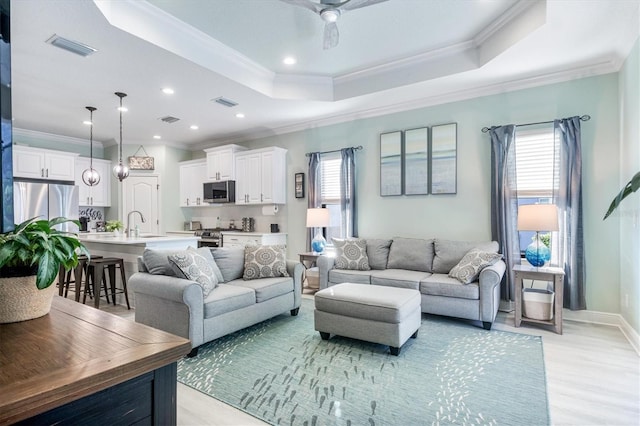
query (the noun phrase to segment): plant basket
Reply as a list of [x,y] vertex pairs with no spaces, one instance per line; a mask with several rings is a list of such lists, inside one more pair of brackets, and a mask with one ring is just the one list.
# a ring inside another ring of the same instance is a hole
[[39,290],[36,286],[36,275],[22,277],[0,278],[0,323],[9,323],[29,320],[41,317],[49,313],[56,286],[53,284],[43,290]]
[[524,288],[522,292],[523,301],[522,308],[522,314],[528,318],[539,320],[549,321],[553,319],[554,292],[550,290],[531,288]]

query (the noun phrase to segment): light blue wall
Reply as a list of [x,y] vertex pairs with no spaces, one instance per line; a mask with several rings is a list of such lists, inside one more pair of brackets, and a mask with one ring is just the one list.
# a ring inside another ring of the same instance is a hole
[[[601,76],[506,93],[339,124],[245,142],[246,146],[257,147],[276,145],[288,149],[288,203],[279,214],[289,235],[289,258],[305,250],[305,221],[306,199],[294,199],[292,187],[295,172],[307,172],[306,152],[331,150],[349,146],[363,145],[364,149],[358,153],[359,234],[363,237],[433,237],[474,240],[490,239],[490,155],[489,136],[480,132],[482,127],[501,124],[534,122],[585,114],[591,115],[592,119],[582,125],[584,193],[584,214],[587,266],[587,303],[590,310],[618,313],[620,309],[619,269],[610,265],[619,265],[619,232],[615,221],[603,223],[602,218],[612,195],[619,189],[619,141],[618,74]],[[379,197],[379,133],[450,122],[458,122],[458,191],[457,195]]]
[[[613,217],[619,224],[620,246],[620,280],[621,314],[625,319],[636,331],[640,333],[640,192],[631,195],[621,203],[619,210]],[[636,173],[640,172],[640,38],[635,44],[624,64],[619,76],[621,123],[620,181],[619,188],[623,187]]]

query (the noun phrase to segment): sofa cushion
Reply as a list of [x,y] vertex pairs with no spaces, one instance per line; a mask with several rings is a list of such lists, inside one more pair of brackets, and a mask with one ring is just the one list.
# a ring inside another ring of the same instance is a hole
[[202,288],[205,299],[218,283],[218,280],[213,271],[210,261],[194,250],[186,250],[167,256],[177,277],[186,279],[197,282]]
[[458,264],[453,267],[449,273],[448,276],[459,280],[462,284],[468,284],[474,281],[476,281],[481,271],[486,267],[492,265],[502,258],[502,254],[485,252],[475,248],[465,254]]
[[244,268],[244,248],[240,247],[232,247],[226,248],[212,248],[211,251],[212,255],[224,278],[224,282],[228,282],[242,277]]
[[461,284],[457,279],[446,276],[448,275],[434,273],[434,274],[426,278],[421,281],[419,289],[421,293],[427,295],[452,297],[475,300],[479,300],[479,286],[476,282],[468,285]]
[[347,282],[363,284],[370,284],[371,271],[346,270],[332,269],[329,271],[329,275],[328,279],[330,283],[343,283]]
[[246,307],[254,305],[256,302],[255,292],[250,288],[226,284],[219,284],[204,300],[204,318],[211,318],[217,316]]
[[498,252],[499,247],[497,242],[494,241],[480,242],[456,241],[437,239],[434,242],[435,255],[433,261],[433,273],[439,273],[448,274],[451,269],[462,259],[467,252],[473,248],[477,248],[486,252]]
[[434,253],[433,246],[433,240],[394,237],[390,247],[389,256],[387,264],[387,268],[392,269],[403,269],[416,271],[431,272]]
[[406,270],[402,269],[387,269],[382,271],[380,270],[371,271],[371,284],[393,287],[416,289],[419,289],[419,282],[432,274],[419,271]]
[[252,289],[255,293],[256,301],[258,303],[292,292],[294,288],[292,277],[276,277],[274,278],[264,278],[247,281],[243,280],[235,280],[227,284],[235,285]]
[[369,261],[369,265],[371,269],[383,270],[387,268],[387,264],[389,255],[389,251],[392,241],[393,240],[387,239],[366,239],[366,246],[367,254]]
[[210,247],[193,248],[195,247],[188,247],[187,250],[191,250],[196,252],[202,256],[210,262],[210,265],[216,278],[219,283],[224,281],[224,278],[212,255]]
[[285,253],[286,248],[284,245],[256,246],[247,245],[244,250],[244,269],[243,280],[250,280],[262,278],[285,277],[289,276],[286,266]]
[[344,239],[332,238],[335,249],[335,255],[334,266],[336,269],[351,270],[358,270],[367,271],[371,269],[369,265],[366,247],[366,241],[363,239]]
[[165,250],[145,248],[142,257],[142,259],[148,272],[155,275],[159,275],[176,276],[174,271],[168,258],[168,256],[178,253],[183,250]]

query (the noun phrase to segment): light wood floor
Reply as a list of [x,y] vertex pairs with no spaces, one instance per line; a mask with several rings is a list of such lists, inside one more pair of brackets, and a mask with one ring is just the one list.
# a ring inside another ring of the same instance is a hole
[[[541,327],[525,325],[515,329],[513,315],[500,312],[493,329],[538,335],[543,336],[543,343],[551,418],[554,425],[640,425],[640,358],[618,328],[608,326],[564,320],[562,336]],[[178,383],[178,411],[177,416],[179,425],[265,425],[261,421],[186,386]],[[120,306],[100,307],[121,316],[133,319],[132,312]]]

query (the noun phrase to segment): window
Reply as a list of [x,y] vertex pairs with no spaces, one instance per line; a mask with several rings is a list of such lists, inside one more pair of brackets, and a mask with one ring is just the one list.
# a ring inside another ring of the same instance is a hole
[[[548,125],[534,129],[529,128],[516,130],[516,171],[518,198],[518,205],[539,204],[549,204],[553,202],[554,189],[558,189],[559,177],[559,159],[557,155],[556,142],[552,125]],[[522,255],[536,234],[532,231],[523,231],[519,233],[520,250]]]
[[321,163],[321,201],[322,207],[328,208],[330,212],[330,221],[331,225],[323,230],[324,236],[328,243],[328,245],[332,245],[332,238],[345,238],[342,234],[342,219],[340,203],[341,196],[340,191],[340,171],[342,162],[340,152],[337,153],[323,154]]

